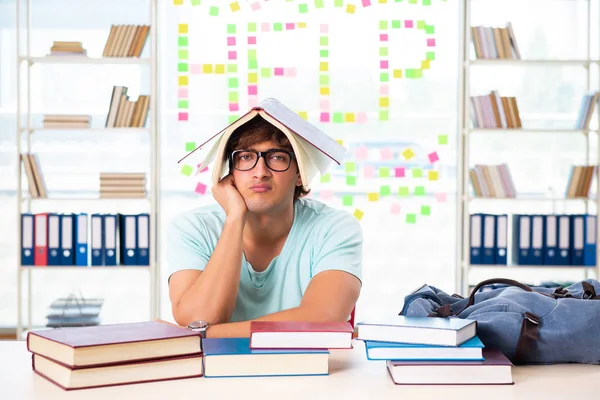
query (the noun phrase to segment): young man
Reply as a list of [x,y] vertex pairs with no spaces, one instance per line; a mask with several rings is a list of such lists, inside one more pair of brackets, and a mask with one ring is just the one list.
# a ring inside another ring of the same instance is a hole
[[258,116],[235,130],[227,144],[225,154],[228,159],[230,173],[211,189],[218,205],[203,207],[179,215],[173,222],[169,231],[167,255],[170,267],[169,291],[173,315],[178,324],[187,326],[191,323],[207,327],[207,337],[248,337],[250,320],[325,321],[346,321],[357,301],[361,287],[362,253],[363,236],[358,221],[348,213],[302,197],[308,193],[303,186],[298,167],[289,140],[279,129]]

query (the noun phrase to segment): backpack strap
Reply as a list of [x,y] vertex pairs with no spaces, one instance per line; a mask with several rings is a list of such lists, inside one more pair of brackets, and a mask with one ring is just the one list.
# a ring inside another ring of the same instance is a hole
[[467,306],[466,304],[465,309],[473,305],[475,301],[475,295],[478,291],[478,290],[484,286],[492,284],[503,284],[511,286],[515,286],[529,292],[533,292],[533,289],[526,285],[514,280],[503,278],[495,278],[482,281],[477,285],[475,287],[472,291],[468,299]]
[[538,332],[540,321],[539,317],[527,311],[524,316],[518,341],[515,352],[514,361],[516,363],[522,363],[528,359],[527,355],[532,347],[534,342],[538,339]]

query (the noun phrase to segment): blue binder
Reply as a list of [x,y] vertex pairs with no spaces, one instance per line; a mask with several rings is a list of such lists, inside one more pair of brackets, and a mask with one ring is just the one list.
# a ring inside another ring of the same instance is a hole
[[117,266],[117,215],[103,215],[103,249],[104,265],[109,266]]
[[33,214],[29,213],[22,213],[21,216],[21,266],[34,266],[34,239],[35,229],[34,218]]
[[483,217],[483,236],[482,240],[483,244],[483,248],[482,263],[490,265],[495,263],[495,235],[496,231],[495,226],[496,218],[494,215],[486,214]]
[[137,246],[136,250],[137,254],[137,265],[148,266],[150,262],[149,252],[150,248],[150,225],[149,214],[138,214],[137,217]]
[[531,217],[528,215],[513,215],[513,262],[519,265],[529,265],[530,260],[531,234]]
[[585,222],[585,232],[584,255],[584,266],[596,266],[597,252],[596,238],[597,236],[597,217],[594,215],[586,215]]
[[104,265],[103,258],[103,245],[102,241],[103,237],[103,232],[102,215],[98,214],[91,214],[91,238],[90,242],[91,260],[91,266],[100,266]]
[[567,215],[560,215],[558,218],[558,249],[559,247],[558,257],[559,265],[570,265],[571,261],[570,252],[570,217]]
[[88,266],[88,217],[86,213],[82,213],[74,215],[74,239],[75,261],[75,265],[80,266]]
[[60,221],[60,215],[55,213],[49,213],[48,216],[48,266],[59,266],[61,261],[60,246],[60,238],[61,228]]
[[531,215],[531,249],[529,255],[529,265],[542,265],[543,261],[543,254],[544,232],[544,225],[545,217],[542,215]]
[[545,215],[545,232],[543,264],[546,265],[561,265],[561,261],[559,256],[558,241],[558,216],[554,215]]
[[137,265],[137,260],[136,248],[137,246],[137,219],[135,215],[127,215],[119,214],[120,260],[121,265]]
[[482,264],[482,242],[481,244],[483,233],[482,235],[483,216],[480,214],[472,214],[470,218],[470,264]]
[[74,265],[74,253],[73,249],[74,243],[74,218],[73,214],[62,214],[61,217],[61,231],[60,250],[61,256],[60,265],[68,266],[69,265]]
[[495,260],[495,264],[500,265],[507,265],[507,261],[508,223],[508,214],[496,215],[496,237]]
[[585,225],[585,215],[571,215],[570,243],[571,255],[570,265],[579,266],[584,266]]

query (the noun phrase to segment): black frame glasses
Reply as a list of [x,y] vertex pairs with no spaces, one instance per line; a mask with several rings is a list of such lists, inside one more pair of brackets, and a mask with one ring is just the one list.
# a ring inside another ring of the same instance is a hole
[[[248,171],[253,169],[257,165],[260,158],[263,157],[265,161],[266,166],[271,170],[277,172],[285,172],[291,167],[292,161],[295,157],[294,153],[286,150],[280,149],[271,149],[264,151],[258,151],[251,149],[240,149],[232,152],[229,158],[230,170],[232,170],[232,167],[239,171]],[[255,162],[252,166],[246,169],[241,169],[236,167],[235,159],[235,155],[242,152],[250,152],[256,154]],[[288,157],[288,166],[284,169],[276,169],[269,165],[269,160],[268,155],[275,153],[285,153]]]

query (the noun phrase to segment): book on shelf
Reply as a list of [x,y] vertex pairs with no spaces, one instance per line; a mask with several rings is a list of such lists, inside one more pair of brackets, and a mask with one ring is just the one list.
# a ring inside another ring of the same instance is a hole
[[592,92],[584,95],[582,99],[575,126],[575,129],[580,129],[582,130],[589,129],[589,124],[593,115],[596,103],[598,102],[599,94],[598,92]]
[[417,344],[386,342],[365,341],[365,347],[368,360],[390,360],[421,361],[432,360],[439,361],[443,360],[466,361],[479,361],[483,360],[482,350],[485,347],[477,336],[458,346],[436,346]]
[[352,347],[352,337],[354,330],[351,324],[347,322],[332,323],[328,322],[307,322],[285,321],[252,321],[250,325],[250,347],[254,349],[296,348],[321,349],[348,349]]
[[593,180],[597,173],[598,166],[592,165],[588,165],[580,166],[572,165],[571,168],[565,194],[566,198],[588,198],[590,195]]
[[482,128],[486,129],[493,128],[513,129],[522,127],[516,97],[508,97],[500,96],[498,90],[492,90],[489,95],[470,96],[471,105],[470,112],[474,128]]
[[31,198],[47,198],[47,189],[43,174],[42,175],[41,166],[37,154],[29,153],[23,153],[21,156],[25,172],[27,178],[29,194]]
[[103,57],[140,57],[148,37],[150,26],[148,25],[112,25],[103,52]]
[[516,198],[517,193],[511,173],[507,164],[504,163],[499,165],[477,165],[469,170],[470,180],[476,197],[495,198]]
[[107,116],[105,127],[109,128],[120,127],[145,127],[150,103],[150,97],[147,95],[139,95],[136,101],[129,100],[128,92],[128,88],[124,86],[114,86],[112,92],[111,99]]
[[71,56],[75,55],[86,56],[87,54],[87,50],[83,48],[81,42],[59,41],[54,41],[52,46],[50,50],[50,55],[55,56]]
[[146,189],[146,177],[145,173],[101,173],[100,175],[99,186],[100,198],[145,198],[147,194]]
[[85,129],[90,127],[91,121],[91,116],[87,115],[65,115],[45,114],[43,120],[43,127],[46,129]]
[[472,41],[477,59],[507,59],[520,60],[521,56],[512,25],[509,21],[504,28],[487,26],[471,26]]

